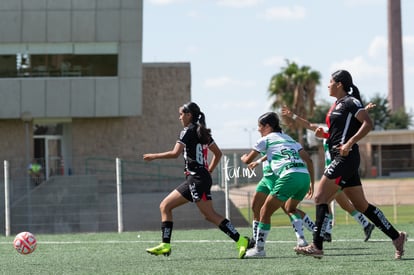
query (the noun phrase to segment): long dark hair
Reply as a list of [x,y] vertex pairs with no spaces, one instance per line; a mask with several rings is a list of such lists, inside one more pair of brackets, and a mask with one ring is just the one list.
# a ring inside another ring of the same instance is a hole
[[[351,95],[357,99],[362,103],[362,101],[359,90],[353,83],[352,77],[350,73],[348,71],[344,70],[338,70],[332,74],[332,79],[336,82],[341,82],[346,92]],[[352,92],[351,90],[352,87]]]
[[205,116],[203,112],[202,112],[197,104],[193,102],[185,103],[182,107],[182,112],[185,113],[191,113],[192,117],[192,123],[196,125],[197,125],[197,134],[201,144],[206,144],[210,143],[211,139],[211,129],[210,129],[206,127]]
[[269,124],[269,125],[273,130],[273,132],[282,132],[282,130],[280,126],[280,121],[278,115],[274,112],[267,112],[259,117],[258,121],[261,125],[265,126],[263,125]]

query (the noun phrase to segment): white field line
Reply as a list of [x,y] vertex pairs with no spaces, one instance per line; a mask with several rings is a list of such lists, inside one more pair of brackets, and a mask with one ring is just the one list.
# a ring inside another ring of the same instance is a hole
[[[105,241],[38,241],[37,244],[51,244],[55,245],[72,244],[115,244],[120,243],[118,244],[125,243],[159,243],[159,240],[109,240]],[[229,240],[173,240],[172,243],[213,243],[234,242]],[[332,243],[339,242],[363,242],[363,239],[340,239],[336,240],[332,240]],[[291,243],[295,244],[297,241],[287,241],[279,240],[277,241],[267,240],[266,243]],[[370,239],[367,243],[374,242],[392,242],[388,239]],[[12,241],[8,242],[1,241],[0,245],[8,245],[12,244]],[[414,240],[410,239],[409,238],[408,242],[413,242]]]

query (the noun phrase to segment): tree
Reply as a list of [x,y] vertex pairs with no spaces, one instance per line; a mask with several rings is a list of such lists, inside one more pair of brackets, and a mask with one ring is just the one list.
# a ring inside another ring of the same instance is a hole
[[[315,105],[316,86],[320,84],[321,74],[317,71],[311,70],[310,66],[304,66],[300,67],[294,62],[286,60],[287,66],[282,68],[281,72],[273,76],[272,76],[269,87],[269,96],[274,99],[272,105],[273,109],[277,109],[285,105],[289,106],[294,113],[306,119],[313,116]],[[303,144],[303,127],[299,127],[294,130],[296,130],[298,141]]]
[[389,118],[387,125],[386,124],[386,129],[408,129],[408,127],[412,125],[412,114],[406,113],[404,109],[404,108],[397,109],[399,110],[393,112]]
[[375,103],[376,107],[369,112],[372,119],[374,123],[375,129],[376,130],[402,129],[408,129],[412,125],[411,120],[412,122],[412,114],[405,112],[404,108],[399,109],[393,112],[390,111],[389,104],[387,98],[378,94],[371,98],[369,102]]
[[375,130],[381,130],[386,129],[388,121],[390,117],[390,114],[387,97],[383,96],[382,97],[378,94],[376,94],[368,101],[376,104],[376,107],[370,110],[369,113],[370,116],[373,121]]

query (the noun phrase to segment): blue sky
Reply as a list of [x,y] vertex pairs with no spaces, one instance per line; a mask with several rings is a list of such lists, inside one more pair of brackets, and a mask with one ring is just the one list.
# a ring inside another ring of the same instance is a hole
[[[261,0],[144,0],[143,45],[143,62],[190,62],[192,78],[192,101],[198,103],[206,116],[207,126],[212,129],[213,135],[220,148],[250,148],[252,144],[259,136],[257,130],[257,117],[270,110],[270,101],[267,89],[272,76],[281,71],[286,59],[319,71],[322,75],[321,84],[318,88],[317,99],[323,99],[333,102],[334,98],[329,97],[327,87],[331,73],[338,69],[348,69],[353,76],[354,83],[368,100],[376,94],[386,97],[388,92],[387,57],[387,0],[305,0],[301,1]],[[414,0],[401,0],[404,60],[405,105],[408,111],[414,112],[414,15]]]

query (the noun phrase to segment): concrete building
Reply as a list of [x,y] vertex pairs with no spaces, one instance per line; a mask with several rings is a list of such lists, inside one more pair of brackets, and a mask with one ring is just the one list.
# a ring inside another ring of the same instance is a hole
[[[144,153],[170,150],[174,144],[182,127],[178,119],[178,107],[191,100],[191,68],[189,63],[152,63],[142,64],[142,42],[143,0],[1,0],[0,8],[0,158],[7,161],[11,185],[11,232],[29,231],[46,233],[112,231],[117,231],[117,214],[115,158],[122,159],[124,230],[138,230],[159,229],[158,200],[183,180],[183,159],[163,160],[161,164],[148,164],[141,161]],[[193,206],[189,205],[178,212],[183,217],[181,227],[204,227],[213,225],[206,222]],[[27,167],[34,158],[43,166],[41,183],[32,183],[27,173]],[[217,207],[224,207],[224,195],[219,191],[218,196],[223,203]],[[6,226],[3,218],[0,222],[0,233]],[[0,213],[5,213],[5,203],[0,205]],[[235,210],[240,222],[245,224],[245,220]],[[4,197],[4,188],[0,188],[0,197]]]
[[[11,167],[24,167],[34,158],[39,160],[44,168],[44,175],[46,179],[53,175],[79,174],[83,172],[84,158],[88,156],[115,156],[127,158],[135,157],[144,150],[157,150],[165,144],[171,145],[171,138],[165,132],[180,129],[176,122],[178,106],[190,100],[191,94],[190,64],[142,64],[142,23],[143,1],[131,0],[5,0],[0,2],[0,120],[0,153],[3,159],[12,160]],[[152,127],[153,122],[163,127]],[[145,88],[147,97],[142,94]]]

